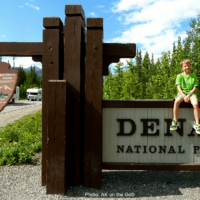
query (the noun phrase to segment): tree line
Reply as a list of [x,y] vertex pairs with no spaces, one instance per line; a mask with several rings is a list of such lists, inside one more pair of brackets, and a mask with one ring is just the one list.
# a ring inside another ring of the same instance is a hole
[[[199,81],[200,79],[200,14],[199,12],[196,19],[191,19],[190,26],[187,32],[187,36],[182,42],[180,35],[178,38],[177,44],[173,43],[173,48],[172,52],[168,51],[167,52],[163,52],[161,57],[155,63],[154,59],[154,55],[149,55],[147,50],[143,59],[142,55],[142,51],[137,49],[136,53],[135,62],[133,62],[133,59],[128,62],[126,66],[123,66],[123,63],[119,63],[113,68],[113,73],[109,67],[109,74],[105,78],[103,86],[103,99],[172,99],[176,96],[178,92],[175,83],[176,78],[179,73],[182,73],[180,62],[184,59],[189,59],[191,62],[191,73],[195,73]],[[200,81],[197,90],[197,96],[200,97]]]
[[26,90],[30,88],[39,87],[37,88],[42,88],[42,77],[40,77],[36,74],[35,67],[32,67],[32,65],[30,71],[26,72],[23,68],[24,67],[20,67],[16,69],[19,71],[18,84],[18,85],[20,89],[20,99],[25,99],[27,98],[26,94]]

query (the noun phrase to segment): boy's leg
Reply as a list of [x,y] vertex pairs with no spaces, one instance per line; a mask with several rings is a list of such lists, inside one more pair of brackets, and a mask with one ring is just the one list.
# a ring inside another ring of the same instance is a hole
[[190,98],[191,104],[193,105],[194,109],[194,115],[196,124],[195,122],[193,126],[193,127],[198,135],[199,133],[200,135],[200,131],[199,116],[199,109],[198,100],[196,96],[196,95],[193,94]]
[[176,98],[175,99],[173,112],[174,114],[174,120],[177,121],[179,108],[180,103],[183,102],[184,99],[183,98],[181,94],[178,94]]
[[174,118],[170,127],[171,132],[172,131],[177,130],[178,124],[177,120],[178,116],[179,107],[180,103],[184,100],[182,96],[183,95],[178,94],[175,99],[173,113],[174,111]]
[[196,96],[196,95],[193,94],[190,98],[191,104],[193,105],[194,111],[194,117],[197,125],[198,123],[199,125],[199,109],[198,100]]

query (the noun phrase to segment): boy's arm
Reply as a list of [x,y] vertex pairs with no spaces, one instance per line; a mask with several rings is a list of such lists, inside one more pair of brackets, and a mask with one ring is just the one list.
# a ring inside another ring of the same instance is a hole
[[194,86],[192,90],[190,92],[191,96],[196,90],[196,86]]
[[187,95],[184,94],[181,88],[181,85],[177,85],[177,88],[179,92],[182,96],[183,98],[187,96]]
[[189,100],[191,95],[195,92],[197,88],[196,88],[198,85],[198,80],[196,76],[195,75],[194,86],[193,88],[187,96],[186,98]]
[[190,98],[192,94],[196,91],[196,87],[195,85],[188,95],[185,96],[184,99],[186,98],[189,102],[190,100]]
[[191,90],[189,94],[184,97],[184,100],[187,100],[185,101],[189,103],[190,102],[190,98],[192,95],[196,90],[196,86],[194,86],[192,90]]

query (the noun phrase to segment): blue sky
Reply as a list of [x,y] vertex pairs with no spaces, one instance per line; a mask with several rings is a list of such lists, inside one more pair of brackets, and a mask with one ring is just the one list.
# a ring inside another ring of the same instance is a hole
[[[94,0],[66,0],[68,1],[60,0],[7,0],[5,1],[1,1],[0,12],[0,42],[42,42],[43,19],[44,17],[59,16],[64,23],[65,16],[64,12],[66,4],[81,4],[85,12],[85,17],[102,17],[104,24],[104,43],[108,42],[115,43],[136,43],[137,47],[142,50],[143,54],[147,51],[154,54],[156,59],[160,56],[162,51],[172,50],[173,42],[177,42],[178,35],[183,39],[187,36],[185,31],[188,29],[191,18],[196,18],[200,7],[199,0],[100,0],[92,1]],[[26,68],[34,64],[41,67],[41,63],[35,63],[29,58],[16,58],[16,66],[22,65]],[[12,66],[12,57],[3,57],[3,61],[8,61],[9,59]],[[121,62],[126,63],[126,59],[121,59]]]

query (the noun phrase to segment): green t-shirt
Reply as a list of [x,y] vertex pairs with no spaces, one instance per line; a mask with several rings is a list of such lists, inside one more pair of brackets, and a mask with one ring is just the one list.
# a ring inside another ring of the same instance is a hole
[[[190,74],[189,76],[185,76],[184,72],[182,73],[177,75],[176,81],[175,85],[181,85],[181,88],[184,94],[186,94],[186,95],[190,93],[190,92],[193,88],[194,86],[198,86],[198,81],[196,75],[191,73]],[[197,92],[193,93],[196,94],[196,93]]]

